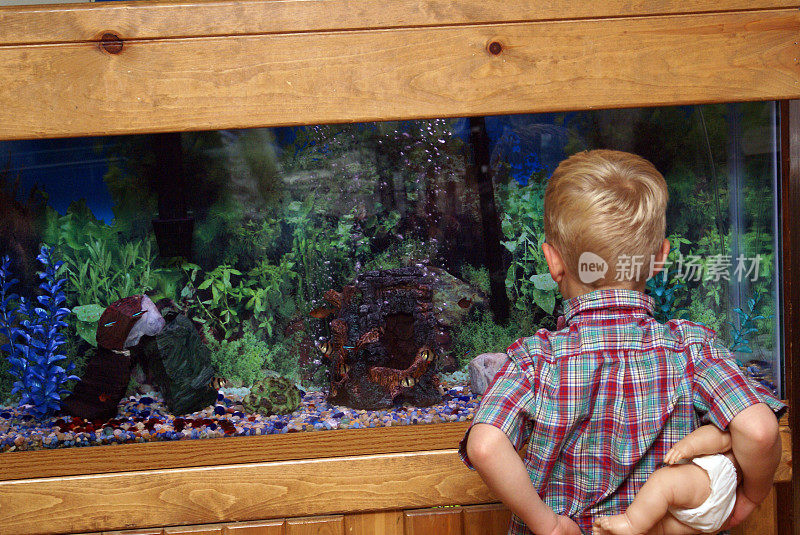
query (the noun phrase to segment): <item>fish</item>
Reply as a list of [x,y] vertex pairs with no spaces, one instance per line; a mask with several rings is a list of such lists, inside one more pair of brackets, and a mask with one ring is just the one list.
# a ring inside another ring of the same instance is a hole
[[324,355],[326,356],[330,356],[333,352],[333,348],[332,344],[328,341],[323,342],[317,345],[317,349]]
[[336,312],[336,308],[322,307],[318,307],[309,312],[310,316],[317,319],[323,319],[327,317]]
[[98,398],[101,403],[105,403],[106,402],[110,399],[109,395],[105,394],[106,393],[101,393],[98,397]]
[[224,387],[227,383],[227,381],[224,377],[214,376],[210,381],[208,385],[211,389],[218,390]]

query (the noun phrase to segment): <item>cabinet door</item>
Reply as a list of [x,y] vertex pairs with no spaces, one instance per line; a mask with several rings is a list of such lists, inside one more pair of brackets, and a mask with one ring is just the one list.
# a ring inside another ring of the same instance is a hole
[[464,527],[463,535],[504,535],[507,533],[511,517],[511,513],[506,507],[501,504],[492,504],[488,505],[483,505],[464,507],[462,512]]
[[289,519],[286,522],[286,535],[344,535],[344,520],[343,516],[337,515],[335,516],[323,516]]
[[404,535],[404,520],[402,511],[390,511],[386,512],[355,514],[346,515],[344,520],[345,530],[345,535]]
[[461,508],[446,508],[444,509],[429,509],[410,511],[405,511],[405,535],[462,535],[463,525],[461,514]]

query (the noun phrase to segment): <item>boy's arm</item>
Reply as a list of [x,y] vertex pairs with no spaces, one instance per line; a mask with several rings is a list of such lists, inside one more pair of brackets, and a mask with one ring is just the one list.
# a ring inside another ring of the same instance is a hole
[[714,338],[700,344],[692,344],[691,351],[694,368],[694,405],[699,412],[705,414],[711,422],[721,429],[728,429],[731,434],[732,451],[742,469],[743,482],[737,494],[737,501],[729,522],[730,528],[743,520],[769,493],[780,458],[781,449],[777,418],[787,407],[763,388],[747,380],[741,372],[727,349]]
[[474,425],[467,440],[466,451],[471,462],[491,491],[537,535],[581,534],[577,524],[567,517],[556,515],[554,511],[542,501],[532,484],[527,470],[512,444],[502,430],[489,424],[479,423]]
[[684,459],[689,459],[701,455],[708,455],[726,452],[731,449],[731,434],[721,430],[712,424],[701,426],[675,444],[667,453],[664,459],[664,463],[669,464],[674,464]]

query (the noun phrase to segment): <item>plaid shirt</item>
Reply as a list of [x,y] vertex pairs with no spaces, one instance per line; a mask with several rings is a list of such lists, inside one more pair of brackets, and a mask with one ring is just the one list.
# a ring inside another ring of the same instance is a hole
[[[701,418],[724,429],[738,412],[763,400],[778,414],[786,408],[767,391],[744,377],[727,349],[716,340],[714,332],[688,320],[671,320],[663,325],[652,318],[653,298],[635,290],[601,289],[565,301],[565,327],[553,332],[542,329],[533,336],[520,339],[507,349],[510,360],[503,366],[484,395],[472,423],[492,424],[502,430],[517,449],[529,442],[524,462],[533,484],[543,501],[557,513],[571,516],[585,533],[590,532],[594,516],[617,514],[625,510],[650,474],[658,467],[669,448],[699,425]],[[516,515],[512,517],[509,535],[532,533]],[[469,430],[460,443],[460,455],[465,464],[472,469],[465,448]]]

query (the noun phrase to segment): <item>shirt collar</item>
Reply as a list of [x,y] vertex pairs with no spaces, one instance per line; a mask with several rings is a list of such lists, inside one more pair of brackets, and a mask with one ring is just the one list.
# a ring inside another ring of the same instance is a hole
[[626,289],[599,289],[564,301],[564,319],[567,324],[578,315],[590,311],[597,311],[611,309],[637,309],[641,313],[652,315],[655,304],[653,298],[639,291]]

